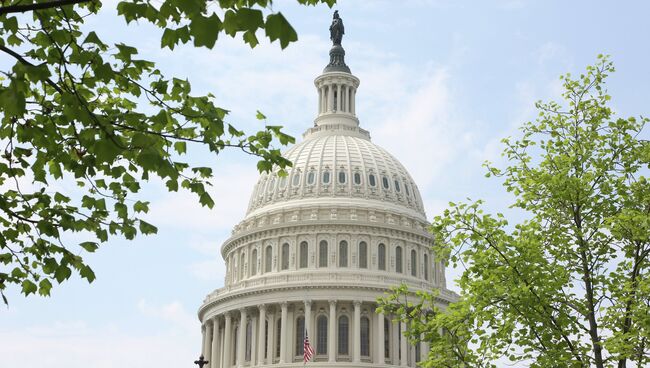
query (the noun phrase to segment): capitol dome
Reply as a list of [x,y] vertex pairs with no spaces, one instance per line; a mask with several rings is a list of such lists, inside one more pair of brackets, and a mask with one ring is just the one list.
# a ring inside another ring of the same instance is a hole
[[[277,170],[261,175],[253,190],[245,218],[233,228],[232,235],[220,248],[227,267],[224,286],[208,294],[198,312],[202,325],[203,340],[202,351],[211,368],[234,367],[301,367],[305,359],[305,342],[308,337],[314,353],[307,364],[314,367],[414,367],[429,349],[423,342],[411,344],[403,335],[407,327],[389,315],[376,312],[377,300],[393,287],[404,283],[413,291],[438,289],[437,303],[443,308],[457,296],[446,288],[444,262],[432,250],[434,239],[426,229],[428,224],[418,188],[402,164],[387,151],[371,142],[369,132],[361,128],[355,110],[356,91],[360,83],[345,63],[339,35],[330,51],[330,62],[314,82],[318,93],[317,115],[313,126],[303,134],[303,140],[283,154],[294,165],[281,177]],[[333,24],[343,25],[336,13]]]

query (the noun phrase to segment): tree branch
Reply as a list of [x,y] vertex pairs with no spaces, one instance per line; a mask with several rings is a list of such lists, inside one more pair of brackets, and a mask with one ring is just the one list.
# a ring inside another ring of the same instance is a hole
[[41,3],[35,3],[27,5],[12,5],[8,6],[0,7],[0,16],[11,13],[22,13],[37,10],[55,8],[68,5],[72,5],[81,3],[92,2],[96,0],[56,0],[58,1],[53,1]]

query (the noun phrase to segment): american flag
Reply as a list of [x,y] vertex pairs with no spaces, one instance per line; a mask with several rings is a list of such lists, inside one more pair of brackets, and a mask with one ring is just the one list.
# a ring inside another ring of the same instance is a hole
[[305,329],[305,334],[303,352],[304,350],[303,358],[304,364],[311,360],[314,354],[314,350],[310,344],[308,335],[306,330]]

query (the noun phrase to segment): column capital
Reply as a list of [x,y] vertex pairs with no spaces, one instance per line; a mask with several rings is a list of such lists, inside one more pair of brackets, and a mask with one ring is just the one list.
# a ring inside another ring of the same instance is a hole
[[259,311],[263,311],[262,310],[266,311],[266,306],[267,308],[266,304],[262,303],[263,304],[259,304],[258,307]]
[[313,302],[309,299],[305,299],[304,302],[306,308],[310,308],[312,303]]
[[331,299],[328,301],[330,306],[335,306],[337,302],[337,300],[335,299]]
[[230,319],[232,316],[230,311],[228,311],[223,314],[226,319]]
[[362,303],[362,301],[360,300],[354,300],[353,303],[355,307],[359,307]]
[[280,304],[282,309],[284,309],[288,307],[288,302],[286,301],[284,301]]

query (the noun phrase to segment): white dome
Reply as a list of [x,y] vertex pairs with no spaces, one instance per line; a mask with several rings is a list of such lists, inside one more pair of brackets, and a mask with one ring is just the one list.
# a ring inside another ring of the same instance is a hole
[[307,139],[288,150],[284,156],[294,163],[287,171],[289,175],[285,177],[278,177],[277,171],[262,175],[255,186],[249,205],[247,219],[269,211],[278,210],[286,210],[307,205],[354,205],[381,210],[388,210],[398,215],[405,215],[422,221],[426,221],[421,198],[418,189],[410,175],[399,161],[385,150],[371,142],[366,132],[358,128],[354,130],[331,126],[325,131],[313,128],[305,134]]

